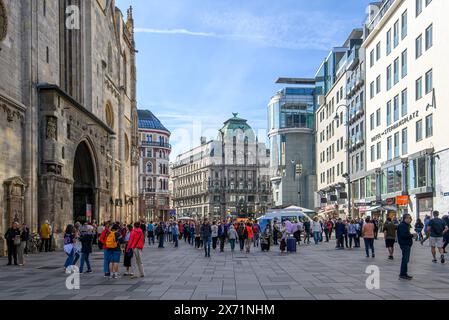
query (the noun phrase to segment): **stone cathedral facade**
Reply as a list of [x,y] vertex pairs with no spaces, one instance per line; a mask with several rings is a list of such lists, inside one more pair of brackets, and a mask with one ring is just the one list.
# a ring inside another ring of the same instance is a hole
[[[37,232],[40,224],[48,219],[53,225],[56,239],[68,223],[76,221],[95,220],[102,222],[110,219],[130,222],[138,218],[138,121],[136,104],[136,51],[134,39],[132,8],[129,9],[125,18],[112,0],[0,0],[0,235],[15,221],[28,224],[33,232]],[[3,251],[4,241],[0,239],[0,255]]]

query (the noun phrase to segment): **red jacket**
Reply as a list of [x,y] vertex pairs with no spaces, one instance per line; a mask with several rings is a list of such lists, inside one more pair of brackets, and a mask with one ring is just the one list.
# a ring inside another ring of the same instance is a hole
[[248,226],[246,226],[246,229],[248,233],[248,239],[252,239],[254,238],[254,234],[252,228]]
[[184,225],[181,223],[180,222],[178,226],[179,230],[179,234],[180,232],[182,234],[184,231]]
[[107,249],[106,244],[106,236],[108,232],[109,234],[110,230],[109,228],[105,228],[102,232],[100,236],[99,240],[103,245],[103,249]]
[[143,232],[141,228],[135,228],[131,233],[127,248],[130,249],[140,249],[142,250],[144,246],[144,236]]

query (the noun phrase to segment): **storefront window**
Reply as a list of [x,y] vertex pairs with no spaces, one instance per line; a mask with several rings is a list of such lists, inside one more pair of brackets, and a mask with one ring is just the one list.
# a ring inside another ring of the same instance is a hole
[[382,175],[382,194],[387,194],[391,193],[400,192],[402,189],[402,180],[403,172],[402,165],[396,165],[398,166],[393,166],[383,170]]
[[417,188],[425,187],[427,184],[427,173],[426,166],[427,164],[426,157],[420,157],[422,158],[415,159],[410,161],[409,166],[409,180],[410,188],[414,189]]
[[394,188],[396,193],[402,190],[402,184],[403,170],[402,165],[399,165],[395,167],[395,173],[396,171],[395,178],[395,186]]
[[377,175],[373,174],[366,177],[366,197],[375,197],[376,195],[376,176]]
[[364,178],[360,180],[360,199],[365,199],[366,193],[366,182],[365,178]]

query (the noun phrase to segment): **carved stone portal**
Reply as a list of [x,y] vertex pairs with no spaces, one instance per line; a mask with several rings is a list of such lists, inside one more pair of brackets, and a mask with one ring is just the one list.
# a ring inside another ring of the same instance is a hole
[[21,177],[15,177],[10,179],[9,179],[4,182],[4,187],[6,195],[6,221],[8,227],[14,222],[25,223],[24,208],[24,202],[25,192],[27,185]]

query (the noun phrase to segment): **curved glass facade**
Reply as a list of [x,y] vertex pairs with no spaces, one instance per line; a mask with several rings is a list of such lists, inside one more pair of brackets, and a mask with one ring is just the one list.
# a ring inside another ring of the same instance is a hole
[[315,95],[315,88],[287,88],[280,91],[272,100],[269,105],[268,116],[269,131],[290,128],[305,128],[314,129]]
[[[292,205],[297,205],[313,209],[313,192],[315,187],[315,157],[314,142],[316,98],[316,87],[299,87],[297,88],[284,88],[273,97],[268,106],[268,127],[270,134],[271,164],[270,173],[273,179],[273,193],[275,206]],[[297,170],[298,165],[303,168],[303,174],[298,177]]]

